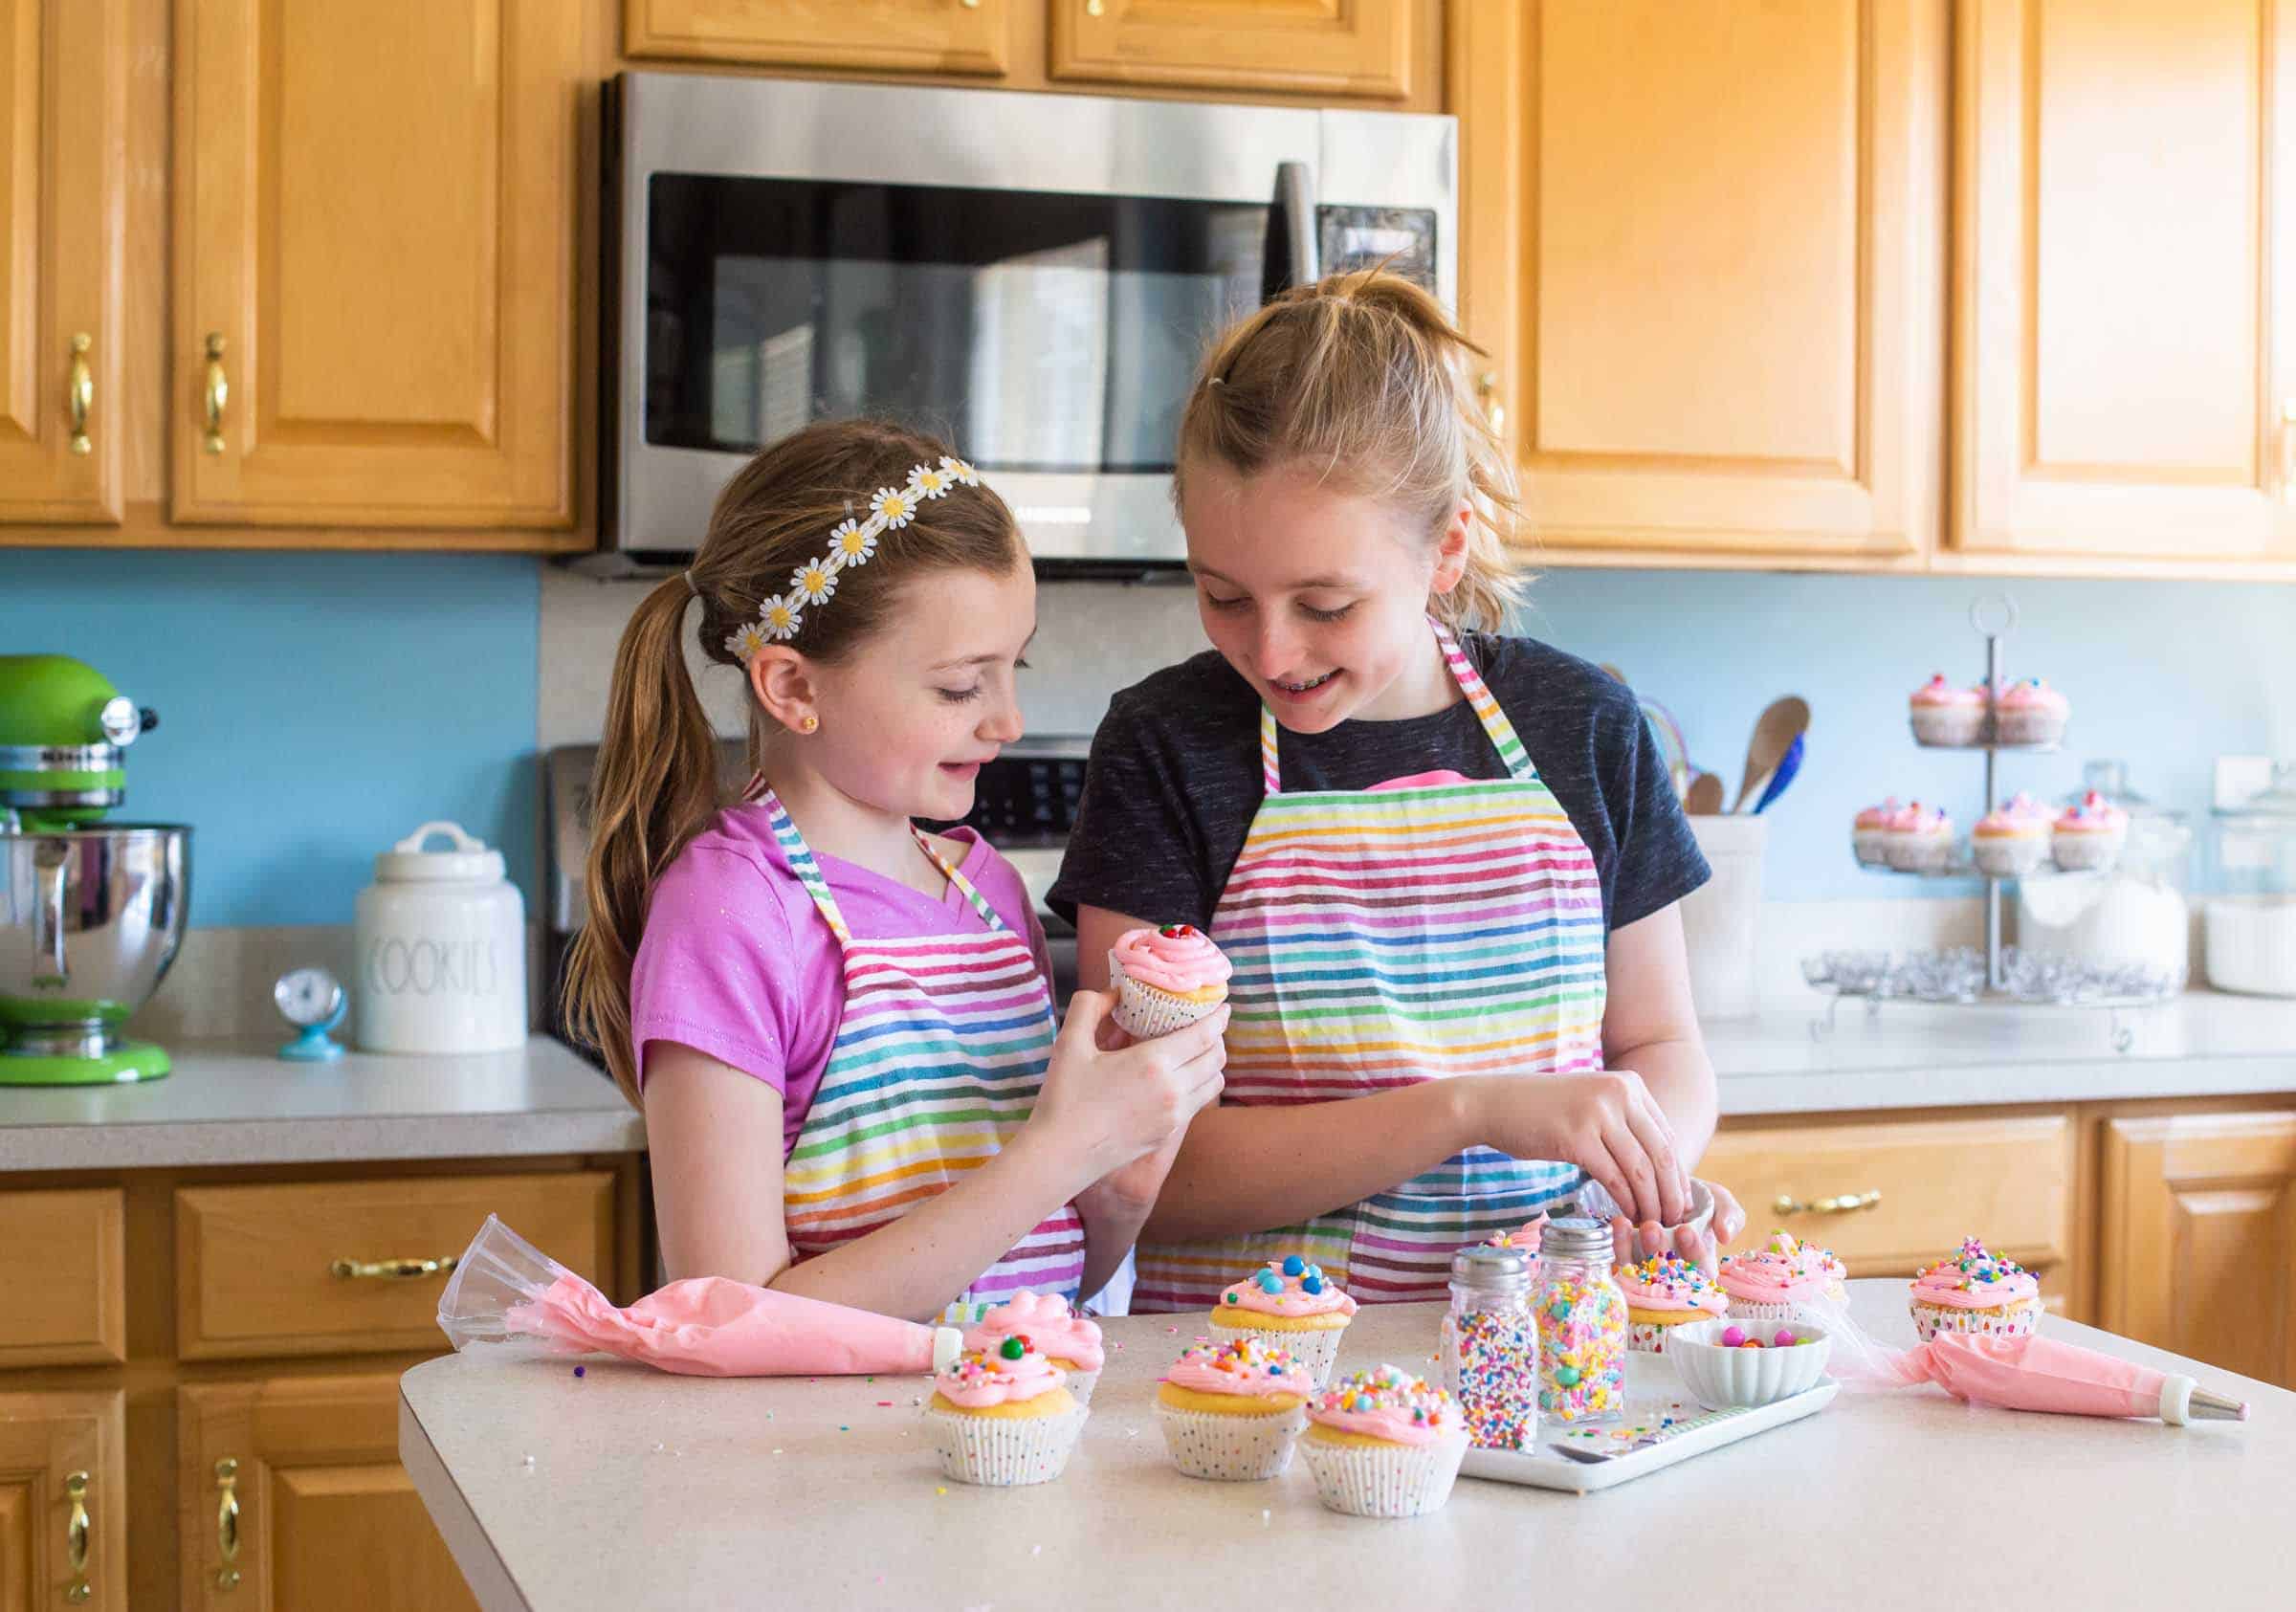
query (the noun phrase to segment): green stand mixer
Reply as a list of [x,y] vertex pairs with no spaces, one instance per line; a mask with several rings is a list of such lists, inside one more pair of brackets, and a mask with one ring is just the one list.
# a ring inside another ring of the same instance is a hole
[[153,994],[179,950],[188,916],[189,828],[111,824],[106,817],[125,797],[125,750],[157,718],[133,704],[90,666],[61,655],[0,655],[0,1087],[134,1082],[165,1076],[170,1065],[162,1048],[125,1038],[123,1025]]

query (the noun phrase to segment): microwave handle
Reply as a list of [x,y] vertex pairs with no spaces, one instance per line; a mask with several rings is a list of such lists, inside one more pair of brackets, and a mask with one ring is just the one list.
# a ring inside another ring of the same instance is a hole
[[1277,166],[1274,195],[1263,265],[1263,301],[1269,300],[1288,288],[1311,284],[1319,277],[1315,199],[1312,165],[1289,160]]

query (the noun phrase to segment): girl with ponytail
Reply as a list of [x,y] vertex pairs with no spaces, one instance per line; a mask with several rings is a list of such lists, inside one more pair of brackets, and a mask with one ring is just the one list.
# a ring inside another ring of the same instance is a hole
[[[1653,1238],[1685,1219],[1689,1173],[1716,1122],[1715,1080],[1692,1013],[1677,902],[1709,876],[1632,693],[1591,665],[1511,630],[1518,510],[1507,457],[1467,385],[1468,343],[1431,296],[1401,276],[1372,269],[1297,288],[1226,330],[1207,353],[1181,420],[1175,488],[1202,622],[1214,648],[1118,694],[1100,728],[1053,906],[1075,915],[1088,984],[1115,936],[1143,922],[1203,926],[1233,961],[1225,1095],[1138,1173],[1169,1172],[1138,1249],[1137,1309],[1194,1310],[1265,1258],[1304,1251],[1361,1301],[1443,1299],[1452,1252],[1534,1219],[1593,1179]],[[1719,1188],[1713,1230],[1727,1242],[1744,1217]],[[1684,1234],[1680,1252],[1711,1262],[1711,1241]]]
[[[645,598],[620,641],[595,777],[586,920],[568,960],[568,1017],[647,1117],[660,1243],[671,1276],[724,1275],[894,1314],[968,1320],[1023,1289],[1078,1298],[1097,1291],[1131,1248],[1176,1135],[1221,1085],[1225,1015],[1137,1047],[1103,1023],[1111,999],[1081,991],[1056,1033],[1042,934],[1015,870],[969,829],[928,835],[914,821],[963,818],[980,765],[1021,734],[1014,680],[1035,624],[1035,580],[1009,509],[943,444],[885,423],[818,423],[762,451],[725,488],[693,567]],[[687,669],[688,651],[740,672],[748,691],[750,784],[732,799],[720,796],[714,740]]]

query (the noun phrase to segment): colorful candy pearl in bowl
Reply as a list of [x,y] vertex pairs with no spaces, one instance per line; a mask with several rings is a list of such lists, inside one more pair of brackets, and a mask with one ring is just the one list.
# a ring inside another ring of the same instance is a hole
[[1677,1326],[1668,1336],[1666,1356],[1693,1398],[1708,1409],[1764,1406],[1810,1390],[1821,1378],[1830,1354],[1830,1339],[1824,1328],[1802,1322],[1753,1325],[1723,1318]]

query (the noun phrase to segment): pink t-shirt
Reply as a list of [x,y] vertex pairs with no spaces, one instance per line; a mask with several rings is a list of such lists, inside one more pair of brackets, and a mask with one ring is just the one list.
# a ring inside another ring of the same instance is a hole
[[[764,1081],[783,1093],[786,1158],[821,1081],[843,1010],[845,988],[838,944],[774,837],[767,809],[755,805],[730,807],[680,852],[656,884],[631,970],[631,1025],[642,1087],[650,1042],[678,1042]],[[850,932],[860,940],[983,933],[985,924],[953,883],[937,899],[844,859],[815,853]],[[1018,872],[971,829],[958,828],[946,837],[967,847],[959,868],[1013,933],[1025,936],[1047,981],[1051,975],[1043,933]]]

